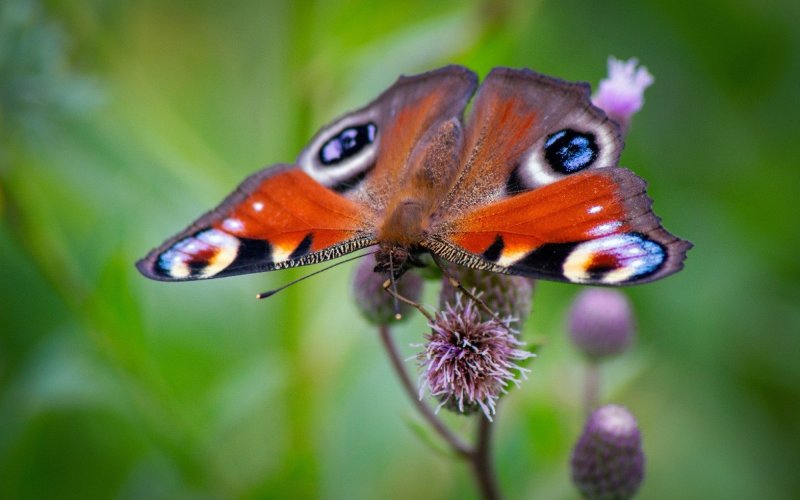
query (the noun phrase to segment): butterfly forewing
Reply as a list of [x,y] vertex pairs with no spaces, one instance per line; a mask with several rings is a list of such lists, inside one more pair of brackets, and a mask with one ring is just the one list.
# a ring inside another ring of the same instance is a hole
[[430,248],[454,262],[466,266],[545,279],[587,284],[618,285],[651,281],[679,270],[689,245],[666,232],[650,208],[651,203],[645,192],[645,182],[630,171],[620,168],[607,168],[580,173],[528,192],[478,207],[440,226],[439,232],[431,237]]
[[339,256],[374,243],[370,228],[376,215],[369,209],[326,188],[312,179],[299,168],[292,166],[277,166],[268,168],[248,178],[219,207],[203,216],[182,232],[175,236],[137,263],[139,270],[149,278],[168,281],[177,281],[213,278],[271,270],[318,262]]

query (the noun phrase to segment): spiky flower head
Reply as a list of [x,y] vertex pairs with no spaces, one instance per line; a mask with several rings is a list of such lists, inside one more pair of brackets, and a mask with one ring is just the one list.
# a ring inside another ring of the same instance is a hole
[[[391,323],[395,321],[395,302],[393,297],[383,289],[383,284],[388,278],[386,274],[375,271],[375,260],[368,258],[361,259],[355,270],[352,283],[353,294],[357,306],[361,313],[370,323],[378,325]],[[423,279],[413,272],[406,272],[396,283],[398,294],[413,301],[418,301],[422,293],[423,285]],[[404,302],[399,302],[399,311],[403,318],[407,317],[413,308]]]
[[431,330],[426,336],[425,351],[417,355],[423,370],[419,397],[423,397],[426,389],[441,402],[440,406],[461,413],[470,413],[480,409],[489,421],[495,412],[497,401],[512,383],[518,385],[529,370],[519,366],[517,362],[532,357],[532,353],[519,349],[524,344],[515,337],[516,332],[511,326],[513,319],[508,318],[499,323],[496,319],[482,320],[478,306],[473,300],[465,299],[459,292],[453,302],[448,302],[430,324]]
[[571,471],[573,482],[581,493],[588,499],[629,499],[636,493],[643,479],[645,458],[641,446],[641,436],[635,417],[624,407],[611,404],[599,408],[591,414],[573,451],[571,459]]
[[[481,298],[486,304],[488,308],[496,313],[498,317],[516,317],[518,326],[522,326],[531,312],[534,283],[531,279],[519,276],[507,275],[455,266],[447,269],[467,290],[475,289],[482,293]],[[444,309],[446,303],[455,303],[458,289],[451,284],[448,278],[444,275],[440,295],[440,309]],[[490,319],[490,314],[481,308],[480,312],[483,319]]]
[[631,306],[626,296],[618,290],[610,289],[593,288],[584,290],[578,294],[573,303],[569,316],[569,334],[574,345],[591,361],[597,361],[623,352],[632,342],[634,335],[634,330]]
[[600,81],[598,89],[592,98],[593,104],[605,111],[608,116],[619,124],[624,134],[628,129],[632,116],[642,108],[644,101],[644,90],[654,83],[654,78],[645,67],[638,67],[638,61],[634,58],[624,61],[609,57],[608,62],[608,77]]

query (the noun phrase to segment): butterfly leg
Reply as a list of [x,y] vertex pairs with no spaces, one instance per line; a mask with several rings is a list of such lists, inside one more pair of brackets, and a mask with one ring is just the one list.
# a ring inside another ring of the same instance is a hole
[[437,256],[431,253],[434,263],[439,267],[443,274],[448,280],[452,286],[460,291],[468,298],[478,304],[480,308],[490,315],[495,322],[508,330],[508,322],[501,319],[496,312],[491,309],[482,299],[463,286],[461,282],[451,274],[443,262],[441,262]]
[[[429,322],[434,321],[434,316],[424,308],[421,304],[410,299],[398,293],[394,284],[394,280],[391,277],[384,282],[382,286],[385,291],[394,297],[394,298],[415,308],[426,317]],[[401,319],[401,315],[398,308],[395,316],[397,320]]]

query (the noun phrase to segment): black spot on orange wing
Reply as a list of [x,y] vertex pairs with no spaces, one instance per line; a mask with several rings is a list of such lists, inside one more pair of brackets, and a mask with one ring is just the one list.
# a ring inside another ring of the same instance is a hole
[[[231,271],[247,266],[251,266],[255,263],[270,263],[272,260],[272,251],[271,246],[268,241],[259,239],[239,238],[240,244],[236,258],[227,269]],[[222,273],[226,272],[223,269]]]
[[493,262],[497,262],[501,256],[505,245],[503,238],[499,235],[497,235],[493,243],[483,252],[482,256],[486,259]]
[[298,245],[290,255],[288,259],[291,260],[299,258],[307,254],[311,247],[313,239],[313,233],[308,233],[304,238]]
[[512,269],[522,275],[540,275],[548,277],[552,279],[564,279],[563,263],[579,243],[573,242],[569,243],[556,243],[544,244],[528,254],[523,258],[512,266]]

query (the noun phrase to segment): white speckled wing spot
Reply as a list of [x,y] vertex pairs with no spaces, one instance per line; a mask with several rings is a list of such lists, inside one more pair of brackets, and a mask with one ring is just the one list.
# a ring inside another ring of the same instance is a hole
[[276,263],[284,262],[289,259],[289,258],[294,251],[297,245],[285,246],[275,245],[272,250],[272,261]]
[[528,252],[528,248],[521,248],[515,251],[506,249],[502,253],[496,263],[502,266],[509,267],[524,257]]
[[197,235],[197,239],[213,246],[218,247],[216,253],[210,258],[206,267],[200,271],[200,275],[205,278],[211,277],[217,274],[229,266],[236,258],[240,244],[239,239],[225,232],[212,228]]
[[191,272],[188,265],[188,254],[182,252],[177,247],[187,240],[178,243],[170,249],[161,254],[159,258],[158,266],[173,278],[180,279],[188,278],[190,276]]
[[241,220],[233,218],[228,218],[223,221],[222,225],[225,230],[232,233],[237,233],[243,230],[244,226]]
[[161,254],[158,260],[158,266],[169,276],[176,279],[184,279],[192,277],[199,277],[206,278],[214,276],[229,266],[236,258],[240,243],[238,238],[218,229],[211,228],[177,242],[170,248]]
[[622,222],[618,221],[610,222],[598,225],[589,231],[589,234],[595,237],[605,236],[609,234],[613,233],[622,226]]
[[[574,248],[565,260],[562,268],[564,276],[571,281],[577,283],[598,282],[611,285],[622,283],[628,280],[654,272],[662,265],[666,257],[664,249],[658,244],[635,234],[618,234],[604,237],[582,243]],[[595,274],[602,273],[599,277]]]

